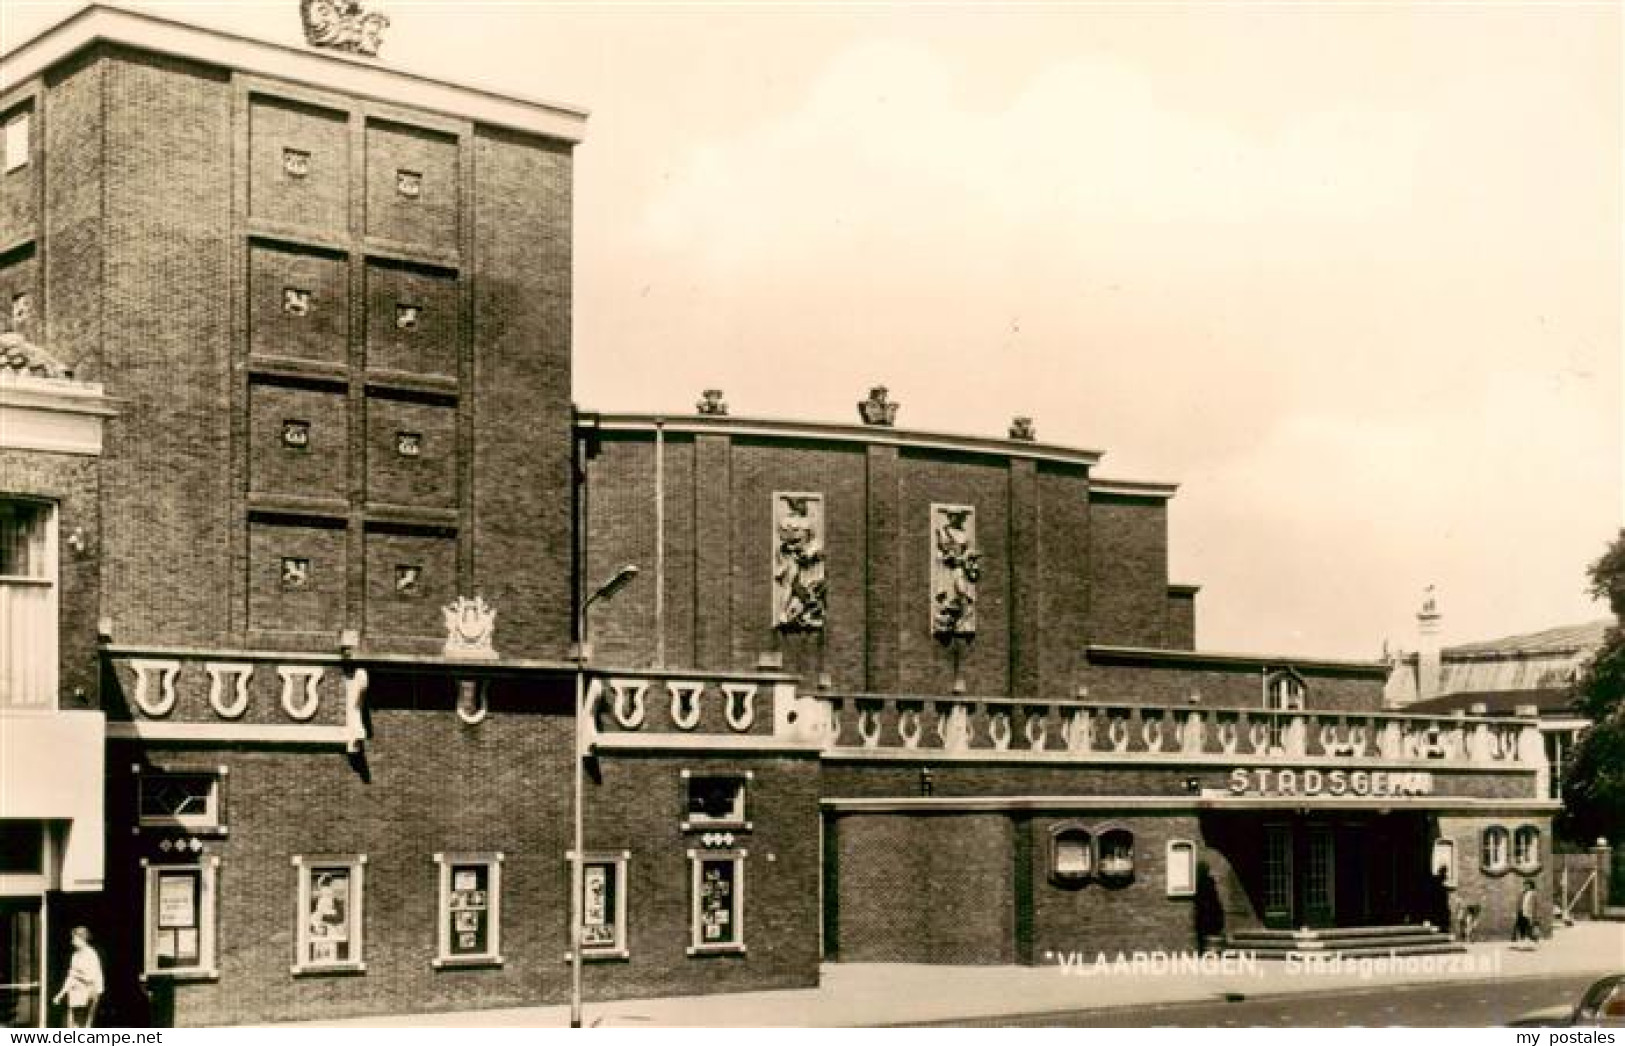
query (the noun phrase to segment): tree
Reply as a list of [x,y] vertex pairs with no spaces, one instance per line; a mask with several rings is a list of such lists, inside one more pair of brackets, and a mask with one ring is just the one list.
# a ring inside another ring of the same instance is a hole
[[1589,569],[1589,592],[1596,598],[1607,600],[1617,620],[1604,636],[1604,641],[1575,684],[1573,704],[1576,710],[1593,724],[1580,738],[1564,778],[1564,809],[1559,818],[1559,830],[1569,838],[1586,844],[1602,836],[1616,843],[1625,841],[1625,626],[1625,529]]

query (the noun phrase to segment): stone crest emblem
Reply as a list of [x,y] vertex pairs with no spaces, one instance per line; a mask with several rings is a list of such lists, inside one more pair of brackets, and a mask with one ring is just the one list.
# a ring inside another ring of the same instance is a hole
[[382,33],[390,24],[389,18],[382,13],[365,11],[358,0],[301,0],[300,13],[307,42],[312,46],[329,48],[371,57],[376,56],[382,44]]
[[480,596],[459,598],[442,609],[447,635],[443,652],[444,656],[459,658],[495,658],[497,654],[492,645],[496,612]]

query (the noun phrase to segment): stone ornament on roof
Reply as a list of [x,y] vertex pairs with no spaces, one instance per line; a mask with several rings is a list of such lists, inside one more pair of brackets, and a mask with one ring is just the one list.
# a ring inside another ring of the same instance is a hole
[[72,379],[73,370],[52,356],[42,348],[29,342],[20,334],[14,331],[0,332],[0,374],[19,375],[55,379]]
[[889,400],[889,391],[884,385],[871,388],[867,399],[858,403],[857,407],[863,423],[867,425],[889,427],[894,425],[900,403]]
[[1008,434],[1010,440],[1032,442],[1036,440],[1036,431],[1033,419],[1027,416],[1016,416],[1010,423]]
[[702,393],[702,399],[696,403],[697,412],[704,416],[726,416],[728,412],[728,407],[721,389],[704,389]]
[[310,45],[373,57],[377,55],[382,43],[382,33],[390,24],[389,18],[382,13],[365,11],[358,0],[301,0],[300,11],[306,40]]

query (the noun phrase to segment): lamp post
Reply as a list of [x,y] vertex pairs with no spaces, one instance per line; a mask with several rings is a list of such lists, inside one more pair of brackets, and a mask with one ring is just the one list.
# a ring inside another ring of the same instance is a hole
[[574,785],[573,789],[570,920],[571,964],[570,1027],[582,1027],[582,897],[584,846],[584,767],[586,668],[588,654],[587,639],[587,615],[592,604],[597,600],[610,598],[637,577],[639,568],[628,563],[583,600],[578,606],[576,617],[574,753],[573,763]]

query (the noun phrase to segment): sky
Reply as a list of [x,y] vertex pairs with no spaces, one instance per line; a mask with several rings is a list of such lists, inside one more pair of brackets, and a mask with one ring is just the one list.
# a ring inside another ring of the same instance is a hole
[[[855,422],[855,404],[873,384],[891,388],[901,427],[1000,436],[1014,415],[1033,416],[1040,440],[1106,451],[1097,475],[1180,483],[1171,513],[1171,580],[1199,584],[1198,643],[1204,649],[1371,659],[1388,643],[1412,648],[1423,586],[1436,585],[1446,642],[1464,642],[1605,617],[1583,574],[1622,526],[1622,96],[1620,6],[1563,4],[498,3],[368,2],[391,17],[381,64],[590,109],[575,169],[575,397],[585,409],[690,412],[701,388],[722,388],[734,414]],[[297,0],[122,5],[302,47]],[[8,48],[81,5],[3,0],[0,46]]]

